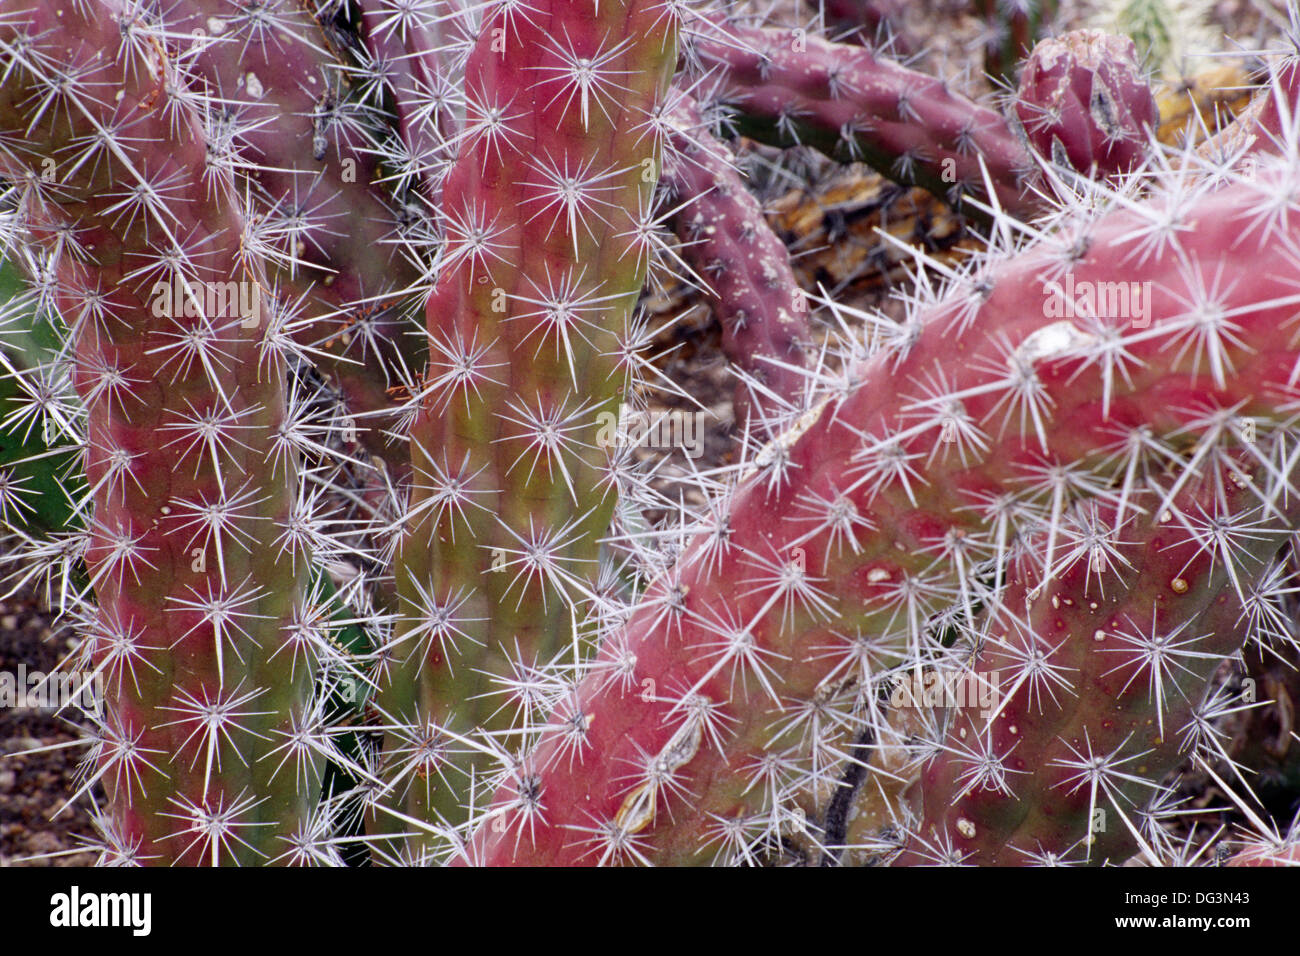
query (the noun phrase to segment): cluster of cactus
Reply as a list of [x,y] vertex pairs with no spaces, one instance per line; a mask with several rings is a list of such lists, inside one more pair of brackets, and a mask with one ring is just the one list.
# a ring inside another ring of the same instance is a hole
[[[1235,707],[1231,661],[1293,645],[1300,439],[1300,296],[1294,281],[1300,222],[1300,141],[1286,68],[1277,71],[1247,134],[1168,155],[1155,143],[1156,107],[1130,42],[1094,34],[1046,40],[1023,67],[1015,109],[989,108],[869,47],[735,20],[692,0],[256,0],[0,0],[0,249],[25,281],[0,314],[7,340],[0,503],[8,588],[37,587],[82,642],[64,668],[102,686],[103,706],[87,724],[84,794],[94,793],[104,864],[846,864],[1194,862],[1201,847],[1176,835],[1179,767],[1206,767],[1257,827],[1228,841],[1242,866],[1293,862],[1299,834],[1261,819],[1244,772],[1223,750],[1219,719]],[[964,214],[985,248],[956,261],[912,250],[916,279],[899,318],[859,309],[799,285],[789,255],[739,172],[737,134],[772,148],[806,145],[932,192]],[[735,384],[735,444],[730,463],[684,470],[674,493],[628,433],[627,419],[696,400],[655,365],[642,287],[665,274],[686,279],[713,309]]]

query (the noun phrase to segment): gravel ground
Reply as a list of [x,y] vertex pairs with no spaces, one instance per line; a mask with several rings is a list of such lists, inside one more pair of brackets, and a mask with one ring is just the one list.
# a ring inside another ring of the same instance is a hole
[[[82,850],[93,834],[88,799],[84,797],[59,812],[81,785],[77,769],[84,748],[78,744],[79,730],[62,718],[42,709],[0,707],[0,865],[34,865],[81,866],[93,864],[95,855]],[[28,590],[0,603],[0,673],[16,674],[20,665],[25,665],[28,673],[38,670],[49,673],[70,650],[68,631],[52,629],[46,605]],[[101,795],[96,787],[92,799]]]

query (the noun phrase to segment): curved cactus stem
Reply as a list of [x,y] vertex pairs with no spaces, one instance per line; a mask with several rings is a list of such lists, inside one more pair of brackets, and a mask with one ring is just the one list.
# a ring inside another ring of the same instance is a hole
[[1037,163],[1002,115],[948,89],[944,82],[899,65],[862,48],[824,41],[797,31],[747,27],[716,21],[699,21],[692,37],[694,53],[702,67],[716,74],[718,98],[738,111],[736,126],[742,134],[776,146],[811,145],[834,159],[862,160],[898,183],[924,188],[977,219],[984,213],[961,201],[964,194],[985,196],[985,166],[1003,209],[1025,218],[1042,210],[1042,198],[1030,188]]
[[758,200],[745,187],[728,148],[707,134],[695,103],[689,96],[682,96],[671,116],[676,126],[670,136],[664,178],[675,198],[675,227],[682,244],[681,257],[706,284],[706,294],[723,331],[723,351],[745,377],[736,387],[735,422],[743,427],[750,418],[749,408],[754,405],[754,431],[767,432],[757,424],[784,416],[802,400],[806,382],[804,349],[810,342],[807,298],[791,271],[787,249],[768,225]]
[[[827,799],[836,791],[853,727],[872,726],[876,675],[894,665],[911,672],[969,655],[981,637],[975,607],[1003,593],[1012,559],[1040,565],[1045,588],[1085,556],[1087,508],[1109,503],[1136,522],[1144,488],[1158,497],[1152,516],[1242,454],[1251,468],[1215,490],[1216,514],[1277,516],[1278,503],[1295,498],[1288,476],[1295,442],[1286,442],[1285,466],[1240,439],[1239,417],[1253,417],[1262,435],[1290,436],[1297,360],[1294,232],[1300,218],[1278,213],[1241,232],[1244,212],[1292,195],[1294,173],[1271,168],[1255,180],[1215,192],[1186,190],[1177,179],[1145,205],[1128,202],[1096,221],[1074,223],[1069,246],[1047,240],[967,278],[891,333],[887,348],[853,373],[787,437],[764,452],[671,569],[652,585],[621,634],[607,642],[593,668],[567,692],[531,752],[505,764],[499,789],[465,850],[465,860],[490,865],[763,859],[793,826],[818,842],[817,819],[795,809],[811,788]],[[1134,276],[1149,284],[1131,316],[1088,306],[1082,291]],[[1202,545],[1241,587],[1251,549],[1231,536]],[[1254,512],[1235,510],[1240,479]]]

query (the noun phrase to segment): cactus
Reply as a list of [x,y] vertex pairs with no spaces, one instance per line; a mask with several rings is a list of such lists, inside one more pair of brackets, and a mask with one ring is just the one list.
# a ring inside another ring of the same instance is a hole
[[717,19],[698,24],[693,40],[694,55],[717,82],[717,98],[737,111],[736,128],[746,136],[784,146],[807,143],[835,158],[864,161],[899,183],[922,186],[941,198],[958,204],[965,193],[984,196],[987,168],[997,199],[1007,211],[1027,217],[1040,208],[1038,198],[1027,188],[1037,164],[1002,115],[949,89],[944,82],[908,69],[866,50],[807,36],[804,31],[746,27]]
[[738,176],[728,147],[708,135],[693,99],[683,96],[671,115],[678,126],[670,136],[670,161],[664,173],[667,184],[679,208],[674,222],[683,246],[683,260],[703,282],[723,330],[723,349],[744,378],[736,385],[735,418],[738,423],[750,421],[749,408],[756,405],[755,431],[771,438],[761,421],[779,420],[783,412],[803,399],[804,348],[810,341],[807,297],[792,273],[786,249],[767,224],[759,204]]
[[[328,0],[315,4],[84,0],[61,10],[30,0],[0,0],[0,248],[26,284],[0,311],[0,333],[12,337],[0,381],[0,506],[9,590],[37,585],[84,639],[75,666],[104,679],[107,707],[88,744],[85,790],[103,785],[103,861],[160,864],[1050,863],[1195,862],[1210,845],[1250,864],[1288,858],[1295,834],[1260,812],[1243,767],[1218,737],[1234,704],[1227,670],[1245,648],[1290,644],[1296,514],[1296,126],[1278,121],[1248,174],[1224,155],[1107,149],[1118,133],[1155,121],[1132,62],[1032,60],[1017,111],[1026,131],[1095,179],[1063,175],[1022,141],[1017,123],[865,48],[728,20],[676,0],[508,0],[475,6],[411,0]],[[890,317],[823,294],[807,297],[739,169],[721,102],[737,106],[736,128],[781,147],[805,141],[843,159],[862,157],[982,220],[965,259],[898,245],[915,270]],[[739,388],[732,460],[675,471],[630,447],[621,420],[659,400],[698,401],[646,354],[656,332],[636,307],[649,275],[688,275],[717,316]],[[1183,848],[1169,831],[1175,774],[1189,766],[1214,777],[1248,830]],[[918,691],[961,682],[1000,696],[948,705]],[[1101,83],[1131,110],[1097,121],[1087,83]],[[256,290],[258,311],[231,313],[231,290]]]
[[[1205,611],[1217,643],[1177,642],[1172,653],[1220,661],[1240,647],[1239,609],[1214,603],[1226,584],[1242,601],[1261,579],[1264,554],[1290,526],[1278,510],[1290,487],[1291,453],[1258,432],[1259,447],[1236,460],[1234,424],[1246,413],[1286,433],[1289,385],[1297,357],[1288,321],[1298,300],[1284,280],[1289,257],[1266,225],[1248,237],[1258,280],[1209,290],[1202,280],[1224,266],[1234,234],[1228,224],[1265,191],[1240,184],[1208,198],[1169,196],[1145,209],[1121,210],[1079,231],[1083,257],[1049,242],[960,287],[922,314],[852,379],[854,385],[809,413],[804,429],[729,496],[730,509],[695,540],[631,616],[627,630],[572,693],[489,809],[468,858],[486,864],[639,860],[680,864],[716,853],[731,861],[760,858],[791,828],[817,828],[816,809],[837,786],[832,768],[851,728],[875,719],[871,699],[856,696],[876,667],[921,668],[930,651],[949,672],[960,646],[988,643],[1025,655],[975,614],[979,605],[1005,606],[1012,621],[1024,613],[1017,598],[1033,591],[1049,628],[1030,615],[1025,628],[1038,642],[1081,641],[1062,661],[1093,655],[1096,626],[1057,621],[1055,585],[1067,596],[1110,585],[1120,614],[1141,634],[1146,614],[1165,589],[1197,589],[1185,608],[1160,612],[1156,640]],[[1091,666],[1108,678],[1086,684],[1104,715],[1114,701],[1164,731],[1161,714],[1179,695],[1195,696],[1194,668],[1162,659],[1160,677],[1133,683],[1144,644],[1112,636],[1106,648],[1130,652]],[[1096,314],[1061,319],[1066,269],[1076,291],[1104,283],[1144,252],[1141,280],[1161,290],[1145,318]],[[1021,816],[1044,804],[1007,795],[1022,786],[1038,795],[1068,776],[1068,768],[1028,769],[1019,785],[1006,768],[994,793],[956,796],[1011,804]],[[1177,538],[1158,525],[1143,564],[1123,549],[1125,520],[1161,522],[1180,505]],[[926,782],[927,822],[949,815],[959,837],[970,820],[950,811],[950,788]],[[1040,747],[1081,747],[1077,734],[1057,742],[1061,725],[1044,719]],[[1086,814],[1062,823],[1054,847],[1083,839]],[[1029,721],[1014,694],[997,730]],[[970,739],[943,767],[979,766]],[[971,832],[998,848],[1004,833],[980,818]],[[1099,744],[1124,731],[1103,716],[1090,731]],[[1179,496],[1202,481],[1210,488],[1199,510]],[[931,628],[955,633],[958,647],[933,647]],[[1198,229],[1174,236],[1168,224],[1195,215]],[[1140,572],[1134,580],[1107,581],[1112,564]],[[917,840],[943,841],[953,836],[914,825]],[[1087,621],[1110,621],[1109,613],[1079,610]],[[1023,767],[1035,768],[1035,752],[1026,741]],[[1092,547],[1099,548],[1105,566],[1092,572]],[[912,382],[915,394],[885,384]],[[573,723],[589,728],[575,743]]]
[[361,36],[348,48],[358,62],[348,71],[384,111],[397,134],[374,151],[389,162],[399,183],[399,192],[412,191],[424,203],[437,203],[436,185],[440,172],[450,158],[448,132],[454,128],[453,116],[462,103],[440,64],[440,18],[435,11],[418,4],[393,4],[377,0],[365,0],[359,4]]
[[269,282],[247,245],[249,225],[229,175],[211,167],[198,117],[180,100],[171,116],[145,108],[177,82],[172,65],[153,48],[154,28],[119,4],[92,12],[33,7],[0,20],[6,78],[0,108],[7,129],[36,130],[23,151],[3,150],[4,175],[16,183],[18,211],[55,276],[57,301],[70,326],[66,369],[84,403],[85,419],[64,424],[84,450],[91,507],[80,548],[97,607],[89,611],[88,658],[115,691],[94,749],[95,771],[115,809],[105,838],[121,858],[182,863],[282,861],[314,816],[320,759],[310,746],[312,670],[287,652],[285,633],[298,606],[305,555],[276,541],[290,510],[297,463],[276,447],[285,426],[285,353],[270,337],[276,317],[262,315],[259,296]]
[[1146,158],[1151,131],[1159,119],[1155,100],[1142,75],[1133,41],[1095,31],[1076,31],[1039,42],[1023,66],[1015,109],[1032,145],[1042,155],[1087,175],[1105,176],[1129,172]]

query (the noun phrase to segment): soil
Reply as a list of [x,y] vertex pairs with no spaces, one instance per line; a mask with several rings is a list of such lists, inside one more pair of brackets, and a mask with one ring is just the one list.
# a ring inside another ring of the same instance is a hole
[[[0,865],[83,866],[94,864],[96,854],[85,849],[94,836],[90,811],[91,801],[103,798],[97,787],[67,807],[68,800],[83,784],[77,768],[85,748],[79,728],[63,717],[38,708],[0,707]],[[70,630],[54,627],[45,603],[28,588],[0,603],[0,673],[17,674],[22,664],[28,672],[51,672],[73,647]]]

